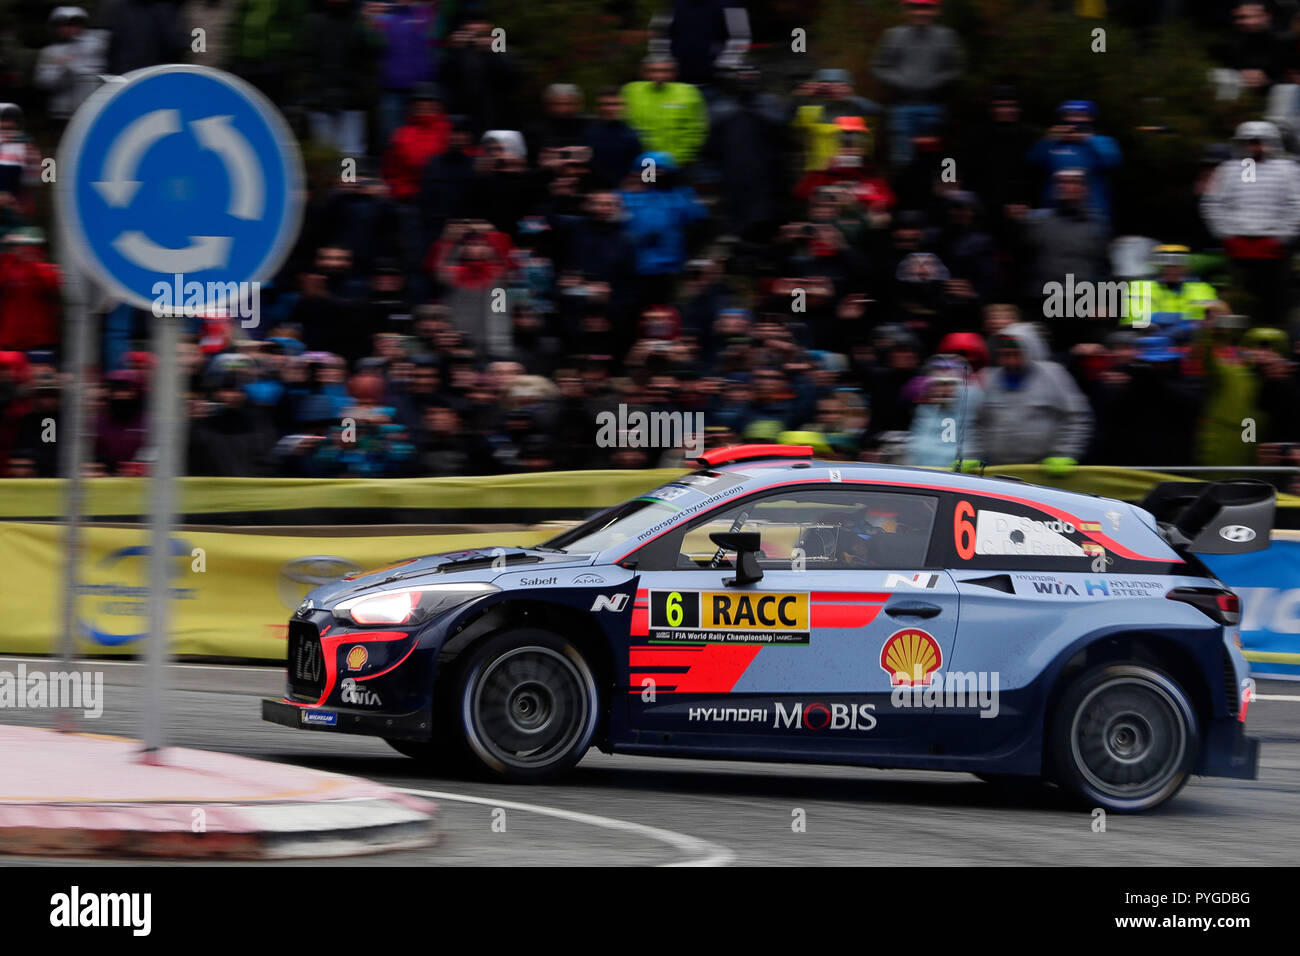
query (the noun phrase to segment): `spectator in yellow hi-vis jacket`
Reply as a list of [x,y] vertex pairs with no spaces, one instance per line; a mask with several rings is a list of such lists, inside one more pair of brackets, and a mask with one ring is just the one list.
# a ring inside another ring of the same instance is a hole
[[708,129],[708,113],[706,104],[698,89],[693,85],[676,81],[676,64],[671,58],[661,55],[652,55],[643,61],[643,79],[626,84],[622,91],[626,106],[626,120],[635,129],[647,151],[668,152],[680,166],[695,161],[707,137]]

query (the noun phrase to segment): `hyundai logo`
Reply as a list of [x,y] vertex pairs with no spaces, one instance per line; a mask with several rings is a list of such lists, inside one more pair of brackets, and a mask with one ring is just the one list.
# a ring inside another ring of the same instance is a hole
[[1253,540],[1256,536],[1256,532],[1252,529],[1246,526],[1240,525],[1229,525],[1220,529],[1219,533],[1222,538],[1230,542],[1239,543],[1244,543]]

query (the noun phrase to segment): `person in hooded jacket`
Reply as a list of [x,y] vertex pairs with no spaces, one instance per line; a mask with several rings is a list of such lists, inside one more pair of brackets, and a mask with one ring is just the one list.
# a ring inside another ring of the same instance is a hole
[[630,176],[619,197],[626,213],[625,231],[635,247],[635,270],[646,290],[641,300],[646,304],[659,304],[667,301],[671,279],[681,272],[687,257],[687,227],[707,217],[708,211],[690,187],[676,184],[677,164],[669,153],[649,152],[638,158],[634,171],[643,168],[650,159],[654,164],[657,173],[653,182],[645,183],[637,176]]
[[1288,278],[1289,250],[1300,232],[1300,165],[1282,153],[1278,128],[1266,121],[1251,121],[1238,126],[1233,140],[1240,154],[1219,164],[1201,198],[1201,213],[1212,234],[1221,241],[1234,270],[1234,285],[1245,290],[1258,303],[1253,315],[1259,324],[1273,326],[1283,324]]
[[994,364],[985,370],[981,384],[983,395],[970,436],[968,458],[980,458],[988,464],[1042,463],[1050,475],[1066,475],[1086,452],[1093,429],[1093,413],[1083,393],[1061,364],[1048,360],[1048,353],[1035,328],[1026,322],[1006,327],[993,341]]
[[968,451],[966,437],[982,398],[979,384],[965,360],[955,355],[937,355],[928,362],[922,375],[916,379],[916,402],[909,431],[904,464],[926,467],[948,468],[957,460],[967,456]]
[[118,371],[105,376],[107,395],[95,429],[95,460],[104,465],[109,474],[117,474],[122,466],[136,459],[146,440],[147,434],[145,406],[145,392],[138,373],[131,371]]

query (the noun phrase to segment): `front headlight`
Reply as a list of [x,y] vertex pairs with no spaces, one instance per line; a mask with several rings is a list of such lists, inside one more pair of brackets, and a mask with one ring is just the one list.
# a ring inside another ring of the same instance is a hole
[[490,583],[438,584],[402,588],[359,596],[339,603],[331,610],[336,618],[361,625],[389,625],[418,624],[455,607],[500,589]]

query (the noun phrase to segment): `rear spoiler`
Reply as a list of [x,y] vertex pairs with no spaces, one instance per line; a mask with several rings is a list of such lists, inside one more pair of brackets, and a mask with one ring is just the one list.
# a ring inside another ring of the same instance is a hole
[[1243,479],[1212,482],[1179,481],[1163,482],[1152,489],[1140,506],[1155,517],[1163,537],[1176,551],[1203,554],[1239,554],[1263,550],[1269,548],[1276,503],[1276,490],[1270,485],[1261,481]]

